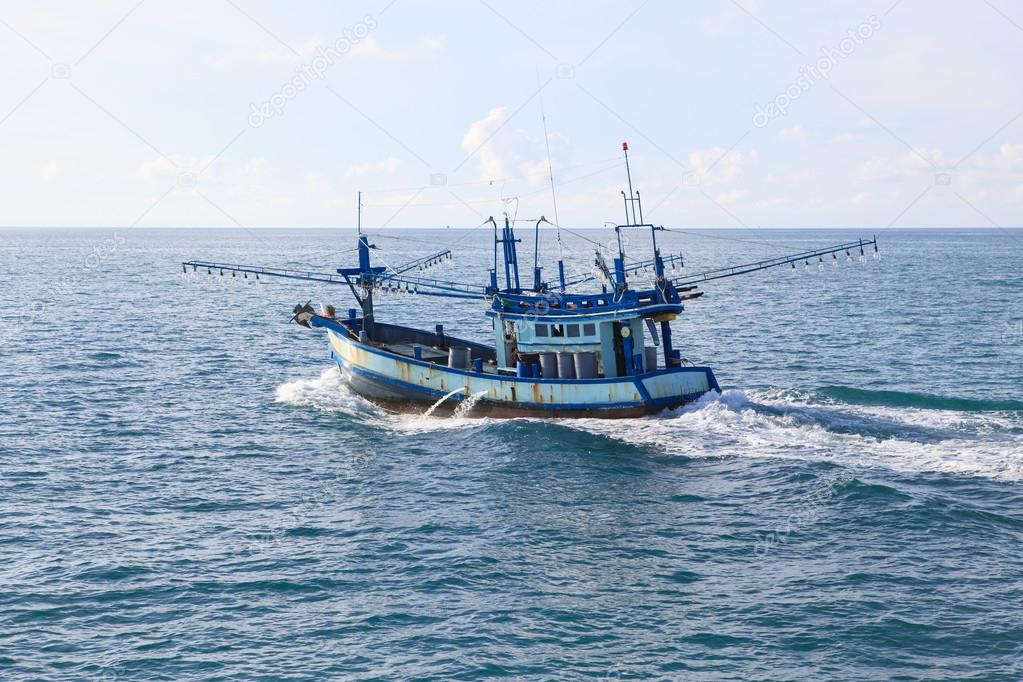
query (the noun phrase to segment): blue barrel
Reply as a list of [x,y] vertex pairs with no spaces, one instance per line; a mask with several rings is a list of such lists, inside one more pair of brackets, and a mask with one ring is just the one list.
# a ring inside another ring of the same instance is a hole
[[448,368],[465,369],[470,366],[471,349],[466,347],[451,346],[449,350]]
[[530,375],[531,365],[520,360],[516,362],[516,376],[522,378],[530,378],[531,374]]
[[563,379],[572,379],[576,378],[574,359],[573,353],[569,352],[561,352],[557,354],[558,376]]
[[544,378],[555,378],[559,377],[558,370],[557,353],[551,352],[541,352],[539,355],[541,370],[541,376]]
[[540,363],[531,363],[530,368],[530,376],[534,378],[539,378],[542,376],[541,371],[541,367]]
[[473,361],[473,368],[475,372],[479,373],[483,373],[483,358],[475,358]]
[[578,379],[591,379],[597,377],[597,364],[596,353],[592,351],[579,351],[574,353],[575,374]]
[[644,348],[645,360],[645,371],[649,372],[657,370],[658,354],[658,346],[647,346]]

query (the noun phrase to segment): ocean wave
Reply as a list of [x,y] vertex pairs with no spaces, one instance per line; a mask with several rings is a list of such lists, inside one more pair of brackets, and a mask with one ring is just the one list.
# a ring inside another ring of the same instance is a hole
[[925,409],[950,410],[965,412],[996,412],[1000,411],[1023,412],[1023,401],[1007,399],[972,399],[890,390],[871,390],[842,386],[827,386],[816,390],[817,394],[824,398],[851,404],[896,407],[909,407]]
[[[768,457],[827,462],[867,468],[882,467],[905,472],[939,472],[981,476],[1008,481],[1023,481],[1023,414],[1012,410],[978,409],[982,406],[1004,405],[1004,401],[931,401],[909,393],[868,391],[838,387],[827,387],[812,392],[783,389],[728,389],[719,394],[708,394],[691,404],[650,417],[625,420],[581,419],[557,420],[559,425],[674,455],[705,458],[738,457]],[[276,388],[275,402],[345,415],[399,435],[413,435],[437,431],[487,429],[512,420],[433,414],[393,414],[352,393],[332,366],[317,378],[289,381]],[[520,423],[548,421],[532,418],[513,419]],[[877,394],[902,396],[883,402]],[[869,399],[852,403],[851,398],[865,394]],[[849,396],[851,401],[840,401],[835,395]],[[965,410],[950,409],[962,402]]]

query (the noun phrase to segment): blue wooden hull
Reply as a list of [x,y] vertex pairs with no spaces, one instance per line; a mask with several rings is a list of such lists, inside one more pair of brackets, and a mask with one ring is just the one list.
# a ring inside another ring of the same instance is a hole
[[[720,390],[709,367],[672,367],[634,376],[590,379],[559,379],[527,378],[464,370],[403,356],[372,344],[362,343],[340,322],[317,317],[312,326],[327,329],[332,360],[338,365],[345,381],[353,391],[388,409],[407,412],[422,412],[447,395],[436,411],[450,412],[464,400],[473,399],[472,416],[516,417],[521,416],[621,418],[651,414],[693,402],[709,392]],[[449,342],[461,345],[469,342],[448,338]],[[407,329],[409,333],[426,334],[417,330]],[[486,348],[476,344],[470,344],[478,349]]]

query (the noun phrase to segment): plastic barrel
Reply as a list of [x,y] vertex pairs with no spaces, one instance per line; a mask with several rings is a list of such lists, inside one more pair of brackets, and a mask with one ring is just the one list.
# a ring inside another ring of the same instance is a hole
[[520,360],[516,362],[516,376],[522,378],[530,378],[530,371],[531,367],[530,364]]
[[358,334],[358,339],[360,343],[368,343],[369,339],[368,334],[365,330],[360,330]]
[[541,367],[540,363],[536,362],[530,364],[530,376],[533,378],[541,378]]
[[463,347],[452,346],[449,349],[448,368],[465,369],[470,365],[471,349],[467,347]]
[[657,369],[658,351],[658,347],[654,346],[648,346],[644,348],[645,360],[645,371],[649,372]]
[[483,373],[483,358],[475,358],[473,361],[473,370],[478,373]]
[[574,354],[575,373],[577,378],[582,379],[589,379],[597,377],[597,364],[596,353],[593,351],[579,351]]
[[551,352],[543,352],[539,354],[542,377],[547,378],[556,378],[559,376],[558,371],[558,358],[557,353]]
[[576,374],[573,353],[567,352],[557,353],[557,360],[558,376],[563,379],[572,379],[576,378]]

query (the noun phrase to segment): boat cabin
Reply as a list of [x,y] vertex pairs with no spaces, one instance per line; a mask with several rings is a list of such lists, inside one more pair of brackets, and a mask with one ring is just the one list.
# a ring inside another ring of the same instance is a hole
[[670,350],[664,359],[656,324],[673,320],[682,309],[682,305],[658,303],[652,295],[643,297],[638,292],[628,291],[616,301],[613,295],[527,294],[500,294],[486,314],[493,319],[498,366],[525,368],[526,375],[541,378],[611,378],[637,375],[678,364],[678,356]]

